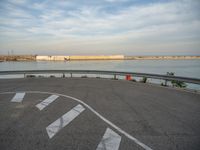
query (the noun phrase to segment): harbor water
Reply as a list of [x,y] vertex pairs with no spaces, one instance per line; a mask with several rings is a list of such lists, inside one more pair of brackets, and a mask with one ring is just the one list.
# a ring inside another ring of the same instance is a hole
[[[26,70],[80,70],[97,70],[118,71],[139,72],[144,73],[165,74],[168,72],[174,72],[176,76],[190,77],[195,78],[200,78],[200,60],[114,60],[116,61],[110,60],[102,60],[100,61],[31,61],[7,62],[1,62],[0,65],[0,71]],[[190,84],[189,83],[188,87],[193,89],[200,90],[200,85]],[[3,78],[2,75],[1,78]]]

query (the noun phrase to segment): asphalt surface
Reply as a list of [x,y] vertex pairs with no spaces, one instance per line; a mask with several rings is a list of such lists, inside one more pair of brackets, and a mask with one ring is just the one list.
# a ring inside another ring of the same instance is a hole
[[[100,142],[107,128],[111,129],[118,134],[121,138],[119,150],[139,150],[145,149],[129,138],[107,123],[82,104],[85,109],[79,116],[70,123],[61,129],[53,138],[49,138],[45,128],[50,124],[67,112],[80,103],[72,99],[60,95],[57,100],[54,101],[43,110],[40,110],[35,106],[53,93],[61,94],[74,97],[79,99],[91,107],[97,112],[118,127],[152,149],[157,150],[199,150],[200,144],[200,94],[197,94],[189,92],[147,84],[118,80],[103,79],[81,78],[27,78],[23,79],[8,79],[0,80],[0,149],[3,150],[89,150],[95,150]],[[16,93],[22,91],[26,93],[21,103],[14,103],[10,101]],[[6,93],[2,94],[2,92],[14,92],[12,93]],[[30,93],[34,91],[39,91],[41,92]]]

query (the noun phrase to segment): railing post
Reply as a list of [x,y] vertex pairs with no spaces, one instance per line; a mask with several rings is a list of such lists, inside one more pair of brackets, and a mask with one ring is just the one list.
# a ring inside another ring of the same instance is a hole
[[114,74],[114,80],[118,79],[116,78],[116,74]]
[[65,78],[65,74],[64,72],[62,77]]
[[26,75],[24,72],[24,77],[25,79]]
[[71,79],[72,77],[72,73],[70,73]]
[[165,80],[165,86],[167,86],[167,84],[168,80],[166,78]]

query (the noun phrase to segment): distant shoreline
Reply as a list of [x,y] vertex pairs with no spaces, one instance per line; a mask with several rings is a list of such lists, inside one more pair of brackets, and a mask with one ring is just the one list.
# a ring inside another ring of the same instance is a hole
[[200,59],[200,56],[125,56],[126,58],[124,59],[129,60],[185,60],[196,59]]
[[51,55],[47,56],[29,55],[0,55],[0,62],[7,61],[78,61],[85,60],[83,61],[92,60],[185,60],[200,59],[200,56],[133,56],[115,55],[95,55],[91,56],[87,55],[77,55],[67,56],[61,55],[63,56]]

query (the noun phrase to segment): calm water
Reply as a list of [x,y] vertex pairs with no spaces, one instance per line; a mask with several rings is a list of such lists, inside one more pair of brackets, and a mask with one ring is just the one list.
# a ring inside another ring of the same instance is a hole
[[[58,62],[50,62],[46,61],[34,62],[1,62],[0,65],[0,71],[17,70],[33,70],[54,69],[72,69],[77,70],[75,69],[96,70],[103,70],[122,71],[141,72],[145,73],[166,74],[166,72],[173,72],[178,76],[191,77],[200,78],[200,60],[118,60],[116,61],[80,61]],[[192,85],[192,89],[193,88],[200,90],[200,86],[196,85]]]

